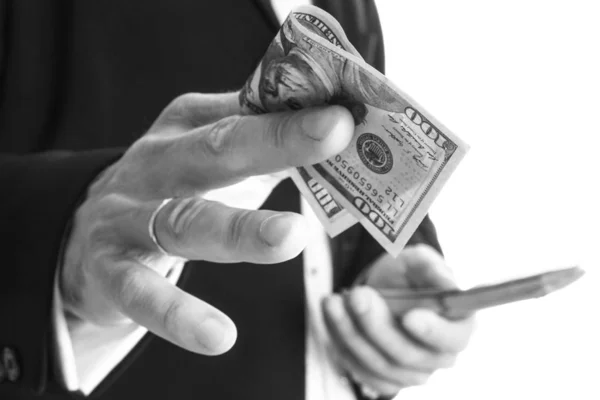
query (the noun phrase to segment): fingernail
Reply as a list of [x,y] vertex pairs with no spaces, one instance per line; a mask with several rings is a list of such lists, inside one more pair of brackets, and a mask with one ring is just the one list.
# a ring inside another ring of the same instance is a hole
[[[228,342],[231,335],[229,331],[230,326],[227,326],[217,319],[209,317],[202,322],[196,334],[196,338],[200,345],[205,348],[206,352],[210,354],[220,353],[227,349],[231,346]],[[230,345],[224,350],[225,345]]]
[[300,123],[304,134],[314,140],[321,141],[331,134],[331,133],[345,118],[350,120],[345,111],[339,107],[323,107],[305,112],[301,117]]
[[284,214],[276,214],[265,219],[261,224],[259,230],[259,234],[262,240],[270,246],[275,247],[281,245],[288,235],[292,227],[292,222],[290,217]]
[[371,298],[370,294],[368,290],[364,288],[356,288],[351,292],[349,297],[351,306],[355,311],[356,313],[360,314],[364,314],[370,309]]

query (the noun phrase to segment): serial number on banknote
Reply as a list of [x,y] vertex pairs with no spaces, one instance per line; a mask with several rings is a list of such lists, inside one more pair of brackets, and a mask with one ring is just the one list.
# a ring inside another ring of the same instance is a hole
[[361,188],[363,188],[372,199],[380,204],[384,204],[386,200],[389,206],[388,211],[392,209],[392,205],[400,203],[401,206],[404,203],[399,194],[395,192],[393,188],[389,186],[382,192],[377,189],[374,185],[369,182],[369,178],[361,175],[361,169],[357,168],[346,160],[342,155],[339,154],[334,157],[333,161],[327,159],[327,163],[337,172],[345,171],[348,175],[348,176],[353,178],[353,181],[348,182],[343,186],[349,188],[352,184],[352,182],[356,182]]

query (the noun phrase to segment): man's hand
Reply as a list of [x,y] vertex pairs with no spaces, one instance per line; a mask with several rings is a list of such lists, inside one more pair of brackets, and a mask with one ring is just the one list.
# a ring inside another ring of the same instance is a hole
[[[255,263],[279,263],[294,257],[306,246],[306,228],[301,214],[235,208],[202,198],[209,191],[228,186],[254,175],[273,174],[291,167],[317,163],[335,155],[346,147],[353,133],[352,116],[343,107],[331,107],[255,116],[239,116],[238,94],[221,95],[190,94],[179,97],[165,109],[147,133],[131,146],[120,160],[104,171],[89,189],[87,198],[76,213],[61,273],[60,286],[67,310],[81,319],[104,325],[135,321],[156,334],[188,350],[204,354],[219,354],[228,350],[236,340],[236,329],[232,321],[220,311],[169,283],[164,277],[174,265],[191,259],[228,263],[245,261]],[[168,254],[161,253],[149,234],[152,229],[158,243]],[[175,198],[156,213],[157,207],[167,198]],[[153,213],[156,217],[150,230],[148,226]]]
[[371,266],[365,286],[355,287],[343,296],[336,294],[325,300],[323,305],[325,320],[342,367],[359,383],[383,395],[393,396],[403,387],[424,384],[433,372],[441,368],[448,368],[454,364],[457,354],[465,348],[474,328],[474,318],[457,321],[449,321],[427,309],[414,309],[403,316],[392,315],[384,300],[373,288],[395,288],[412,289],[435,288],[455,288],[456,286],[442,257],[430,247],[421,245],[414,247],[408,247],[395,259],[385,254]]

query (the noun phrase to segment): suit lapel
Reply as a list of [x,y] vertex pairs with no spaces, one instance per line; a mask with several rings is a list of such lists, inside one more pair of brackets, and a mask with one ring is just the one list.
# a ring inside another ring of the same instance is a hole
[[348,285],[348,282],[352,282],[354,277],[353,267],[360,238],[363,230],[361,224],[357,224],[330,240],[333,266],[333,289],[336,291],[343,287]]
[[263,14],[263,15],[268,22],[271,27],[276,31],[278,31],[280,27],[280,24],[277,18],[271,5],[271,0],[254,0],[254,1]]

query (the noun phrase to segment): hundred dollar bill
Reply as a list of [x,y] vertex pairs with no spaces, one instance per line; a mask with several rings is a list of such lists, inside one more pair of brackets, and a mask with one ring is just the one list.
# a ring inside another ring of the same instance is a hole
[[287,110],[326,104],[338,104],[347,108],[354,117],[355,131],[349,147],[341,153],[321,163],[303,168],[310,178],[314,179],[329,191],[334,199],[355,217],[391,255],[397,255],[421,222],[435,197],[468,150],[468,146],[440,123],[384,76],[361,59],[346,38],[342,29],[332,16],[315,7],[304,6],[296,9],[287,18],[254,74],[250,78],[239,96],[242,107],[256,113]]
[[[286,50],[281,40],[281,30],[268,48],[266,53],[257,68],[247,81],[240,94],[240,102],[243,113],[254,114],[298,109],[306,107],[328,104],[329,102],[319,95],[317,88],[311,88],[310,68],[303,70],[298,70],[286,67]],[[356,223],[357,219],[344,208],[305,168],[300,168],[291,171],[291,177],[296,185],[319,219],[330,237],[334,237]],[[331,16],[317,7],[300,7],[290,14],[310,25],[318,35],[343,45],[343,48],[360,58],[360,55],[347,38],[338,22]]]
[[321,184],[309,174],[305,168],[299,167],[291,176],[296,185],[307,201],[323,225],[326,231],[330,237],[334,237],[347,229],[356,223],[357,219],[351,214],[343,208]]

